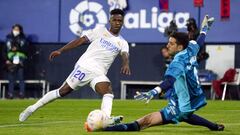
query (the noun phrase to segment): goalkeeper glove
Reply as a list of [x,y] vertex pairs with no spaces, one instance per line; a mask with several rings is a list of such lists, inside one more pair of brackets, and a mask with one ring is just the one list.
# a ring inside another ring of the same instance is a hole
[[160,91],[162,91],[160,87],[158,87],[160,86],[156,87],[153,89],[147,92],[138,92],[137,90],[135,97],[134,95],[134,99],[139,100],[147,101],[145,102],[146,104],[149,103],[150,100],[156,95],[160,93],[162,92]]
[[199,33],[205,33],[205,35],[210,28],[214,21],[214,17],[209,18],[208,14],[207,16],[206,14],[202,22],[201,27],[201,32]]

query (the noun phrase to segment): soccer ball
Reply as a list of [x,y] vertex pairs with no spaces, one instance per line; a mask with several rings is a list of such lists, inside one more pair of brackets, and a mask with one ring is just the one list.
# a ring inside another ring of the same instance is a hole
[[85,128],[89,131],[96,131],[101,129],[105,127],[105,122],[108,117],[107,117],[106,113],[101,110],[97,109],[92,111],[91,111],[88,116],[87,118],[87,122],[85,124]]

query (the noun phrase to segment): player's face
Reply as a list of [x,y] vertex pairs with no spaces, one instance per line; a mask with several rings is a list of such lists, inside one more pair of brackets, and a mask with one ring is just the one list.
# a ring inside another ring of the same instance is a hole
[[167,45],[169,55],[173,56],[177,53],[182,50],[182,46],[177,44],[177,42],[175,38],[171,37],[170,36],[169,41]]
[[168,48],[167,50],[167,48],[163,48],[161,51],[162,54],[164,58],[169,58]]
[[118,34],[120,31],[123,24],[123,16],[119,14],[114,14],[116,15],[112,15],[109,22],[110,22],[111,27],[110,28],[110,32],[112,32],[114,34]]

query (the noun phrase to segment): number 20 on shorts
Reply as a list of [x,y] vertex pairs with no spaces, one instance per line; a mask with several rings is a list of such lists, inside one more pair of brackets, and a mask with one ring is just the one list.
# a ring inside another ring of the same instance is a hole
[[74,78],[76,78],[81,81],[85,76],[85,73],[84,73],[79,70],[77,70],[74,75]]

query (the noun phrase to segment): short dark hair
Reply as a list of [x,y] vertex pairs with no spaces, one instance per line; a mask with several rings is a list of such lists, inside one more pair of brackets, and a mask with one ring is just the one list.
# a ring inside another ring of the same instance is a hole
[[123,16],[124,18],[124,11],[120,9],[113,9],[112,11],[111,9],[110,15],[114,15],[119,14]]
[[174,32],[170,34],[170,37],[172,37],[176,39],[177,46],[178,45],[180,44],[183,45],[183,49],[187,48],[189,41],[188,34],[184,32]]

